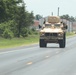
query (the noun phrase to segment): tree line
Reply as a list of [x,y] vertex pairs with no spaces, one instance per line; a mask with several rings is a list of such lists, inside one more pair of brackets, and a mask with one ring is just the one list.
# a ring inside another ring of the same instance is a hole
[[[67,14],[63,15],[60,16],[61,19],[65,19],[69,21],[74,22],[76,21],[76,17],[70,16]],[[35,16],[36,21],[37,20],[38,20],[44,17],[38,14]]]
[[22,1],[24,0],[0,0],[0,37],[8,38],[17,37],[21,37],[19,36],[25,37],[29,34],[27,33],[31,33],[31,30],[30,32],[29,28],[34,22],[32,21],[34,20],[34,16],[32,11],[30,12],[29,13],[26,9],[26,4]]
[[62,18],[60,19],[65,19],[71,22],[75,22],[76,20],[76,18],[72,16],[70,16],[67,14],[65,15],[59,16]]

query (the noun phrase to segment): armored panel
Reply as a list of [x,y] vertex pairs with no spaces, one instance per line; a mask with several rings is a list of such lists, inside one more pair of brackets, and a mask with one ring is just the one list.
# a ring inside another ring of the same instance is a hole
[[57,16],[49,16],[48,18],[48,22],[51,23],[59,23],[60,22],[60,18]]

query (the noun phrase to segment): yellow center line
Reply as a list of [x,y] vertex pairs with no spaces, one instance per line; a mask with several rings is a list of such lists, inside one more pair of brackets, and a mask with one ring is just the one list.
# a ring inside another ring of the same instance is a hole
[[29,65],[33,64],[33,62],[28,62],[27,65]]
[[49,58],[48,54],[47,56],[44,57]]

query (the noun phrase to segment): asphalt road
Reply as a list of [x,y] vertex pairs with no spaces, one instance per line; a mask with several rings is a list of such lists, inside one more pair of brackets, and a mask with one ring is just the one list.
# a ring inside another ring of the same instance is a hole
[[0,75],[76,75],[76,36],[69,38],[67,40],[66,48],[59,48],[59,45],[57,44],[48,44],[48,47],[46,48],[39,48],[39,46],[37,45],[30,46],[14,50],[9,50],[2,52],[0,52]]

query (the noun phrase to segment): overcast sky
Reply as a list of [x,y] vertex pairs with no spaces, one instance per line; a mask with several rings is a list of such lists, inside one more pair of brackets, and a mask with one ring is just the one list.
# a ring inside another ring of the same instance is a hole
[[75,18],[76,14],[76,0],[24,0],[24,2],[25,2],[27,7],[26,8],[29,12],[33,11],[34,15],[39,14],[45,16],[51,15],[51,12],[53,12],[53,15],[57,15],[57,10],[59,6],[60,10],[60,15],[70,14],[68,15],[70,16],[74,16]]

